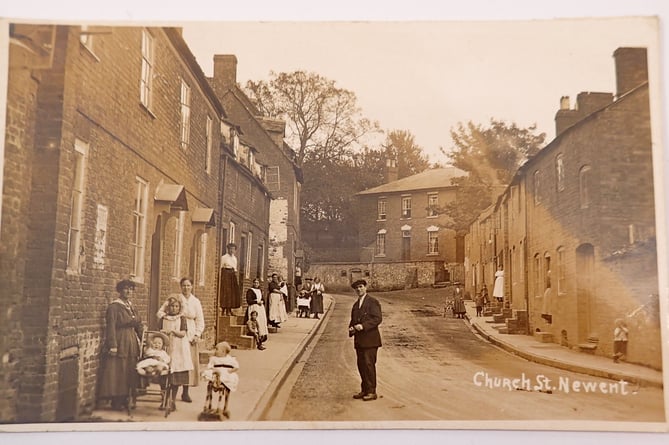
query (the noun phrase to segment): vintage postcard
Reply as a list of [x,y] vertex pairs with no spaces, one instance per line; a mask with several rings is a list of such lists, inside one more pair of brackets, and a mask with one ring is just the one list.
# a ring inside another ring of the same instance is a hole
[[545,20],[463,21],[239,21],[181,22],[3,19],[4,130],[1,174],[0,273],[4,287],[0,323],[0,432],[37,431],[425,429],[665,432],[667,428],[666,364],[667,332],[666,171],[659,27],[657,16]]

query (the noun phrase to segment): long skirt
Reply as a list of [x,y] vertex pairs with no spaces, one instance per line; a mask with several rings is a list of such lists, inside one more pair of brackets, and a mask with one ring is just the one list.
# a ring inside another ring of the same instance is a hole
[[272,292],[269,297],[269,320],[275,323],[281,323],[287,321],[287,316],[285,304],[282,293]]
[[193,370],[188,370],[188,386],[198,386],[200,381],[199,358],[199,347],[197,342],[190,345],[191,358],[193,365]]
[[311,296],[311,304],[310,308],[311,314],[324,314],[324,308],[323,295],[322,293],[314,292]]
[[106,356],[103,362],[102,377],[99,388],[98,397],[101,399],[108,399],[118,397],[126,397],[130,394],[130,390],[139,386],[139,377],[136,369],[137,357],[122,357]]
[[463,300],[457,298],[454,302],[453,312],[456,314],[465,314],[466,312],[466,307]]
[[232,269],[221,269],[219,288],[219,307],[224,308],[237,308],[241,307],[241,295],[236,272]]
[[170,385],[175,386],[190,385],[190,380],[189,371],[177,371],[179,372],[174,372],[170,374]]

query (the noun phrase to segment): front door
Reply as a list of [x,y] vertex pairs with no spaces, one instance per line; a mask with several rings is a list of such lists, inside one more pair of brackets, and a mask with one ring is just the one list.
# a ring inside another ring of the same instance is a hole
[[576,311],[578,323],[578,342],[585,342],[590,334],[590,322],[591,300],[594,293],[594,247],[589,244],[585,244],[578,247],[576,253],[577,287],[577,304]]
[[401,257],[402,261],[410,261],[411,238],[406,236],[405,235],[402,239]]

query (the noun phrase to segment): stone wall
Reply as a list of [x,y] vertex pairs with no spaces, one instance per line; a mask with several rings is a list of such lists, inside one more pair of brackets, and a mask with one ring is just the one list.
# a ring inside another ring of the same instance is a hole
[[438,269],[444,267],[442,262],[419,262],[368,263],[321,263],[311,264],[305,276],[313,278],[319,277],[326,286],[326,291],[351,291],[350,284],[357,279],[365,279],[368,283],[368,290],[373,291],[385,291],[432,286],[435,282],[435,274]]

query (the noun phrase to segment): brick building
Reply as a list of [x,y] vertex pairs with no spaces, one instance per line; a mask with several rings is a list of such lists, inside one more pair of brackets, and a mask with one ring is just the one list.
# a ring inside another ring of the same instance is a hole
[[270,207],[269,239],[267,244],[268,266],[265,276],[275,272],[292,282],[301,245],[300,238],[300,193],[302,181],[302,172],[293,160],[293,150],[284,143],[285,129],[285,121],[264,117],[237,84],[237,58],[233,55],[214,55],[214,76],[210,79],[211,84],[232,120],[240,127],[245,141],[256,150],[257,163],[263,164],[264,179],[271,196]]
[[490,287],[494,270],[501,266],[505,273],[505,299],[513,310],[526,311],[529,318],[528,333],[543,332],[554,342],[600,355],[610,356],[612,352],[612,335],[615,318],[625,318],[630,328],[629,361],[661,369],[661,357],[652,155],[646,50],[642,48],[620,48],[614,52],[617,86],[617,93],[582,93],[577,96],[577,109],[569,110],[569,98],[563,97],[556,118],[556,138],[519,169],[512,182],[493,207],[473,224],[466,238],[468,289],[476,293],[484,282]]
[[[465,175],[463,171],[453,167],[426,170],[421,173],[397,180],[390,176],[391,182],[360,192],[356,195],[361,215],[366,215],[358,221],[359,245],[362,246],[361,260],[377,263],[400,263],[425,262],[432,263],[432,274],[426,282],[421,281],[420,285],[428,285],[443,281],[456,281],[461,279],[461,266],[464,260],[464,239],[456,236],[455,231],[444,228],[449,216],[439,212],[440,207],[456,200],[456,187],[450,182],[453,178]],[[411,274],[415,267],[409,267],[405,273]],[[406,277],[408,284],[414,283],[412,277]]]
[[237,202],[240,228],[234,239],[238,241],[247,233],[244,270],[265,268],[268,233],[268,193],[260,178],[258,166],[234,154],[231,122],[177,28],[91,27],[20,24],[11,26],[0,253],[0,276],[6,284],[0,326],[0,398],[0,418],[4,422],[44,422],[74,419],[93,409],[107,304],[116,298],[115,283],[130,276],[137,284],[134,302],[143,320],[154,328],[156,310],[169,293],[179,291],[179,279],[185,275],[194,279],[194,292],[203,304],[206,328],[203,339],[210,347],[215,340],[217,275],[222,233],[221,212],[228,218],[232,205],[221,211],[230,187],[230,202]]
[[239,273],[239,283],[249,288],[253,278],[264,275],[267,267],[267,247],[269,243],[269,227],[270,195],[264,180],[264,166],[257,161],[258,151],[248,142],[239,127],[224,120],[223,124],[225,141],[223,153],[224,157],[221,167],[225,185],[222,190],[221,201],[221,252],[225,252],[225,244],[233,242],[239,247],[237,252]]

